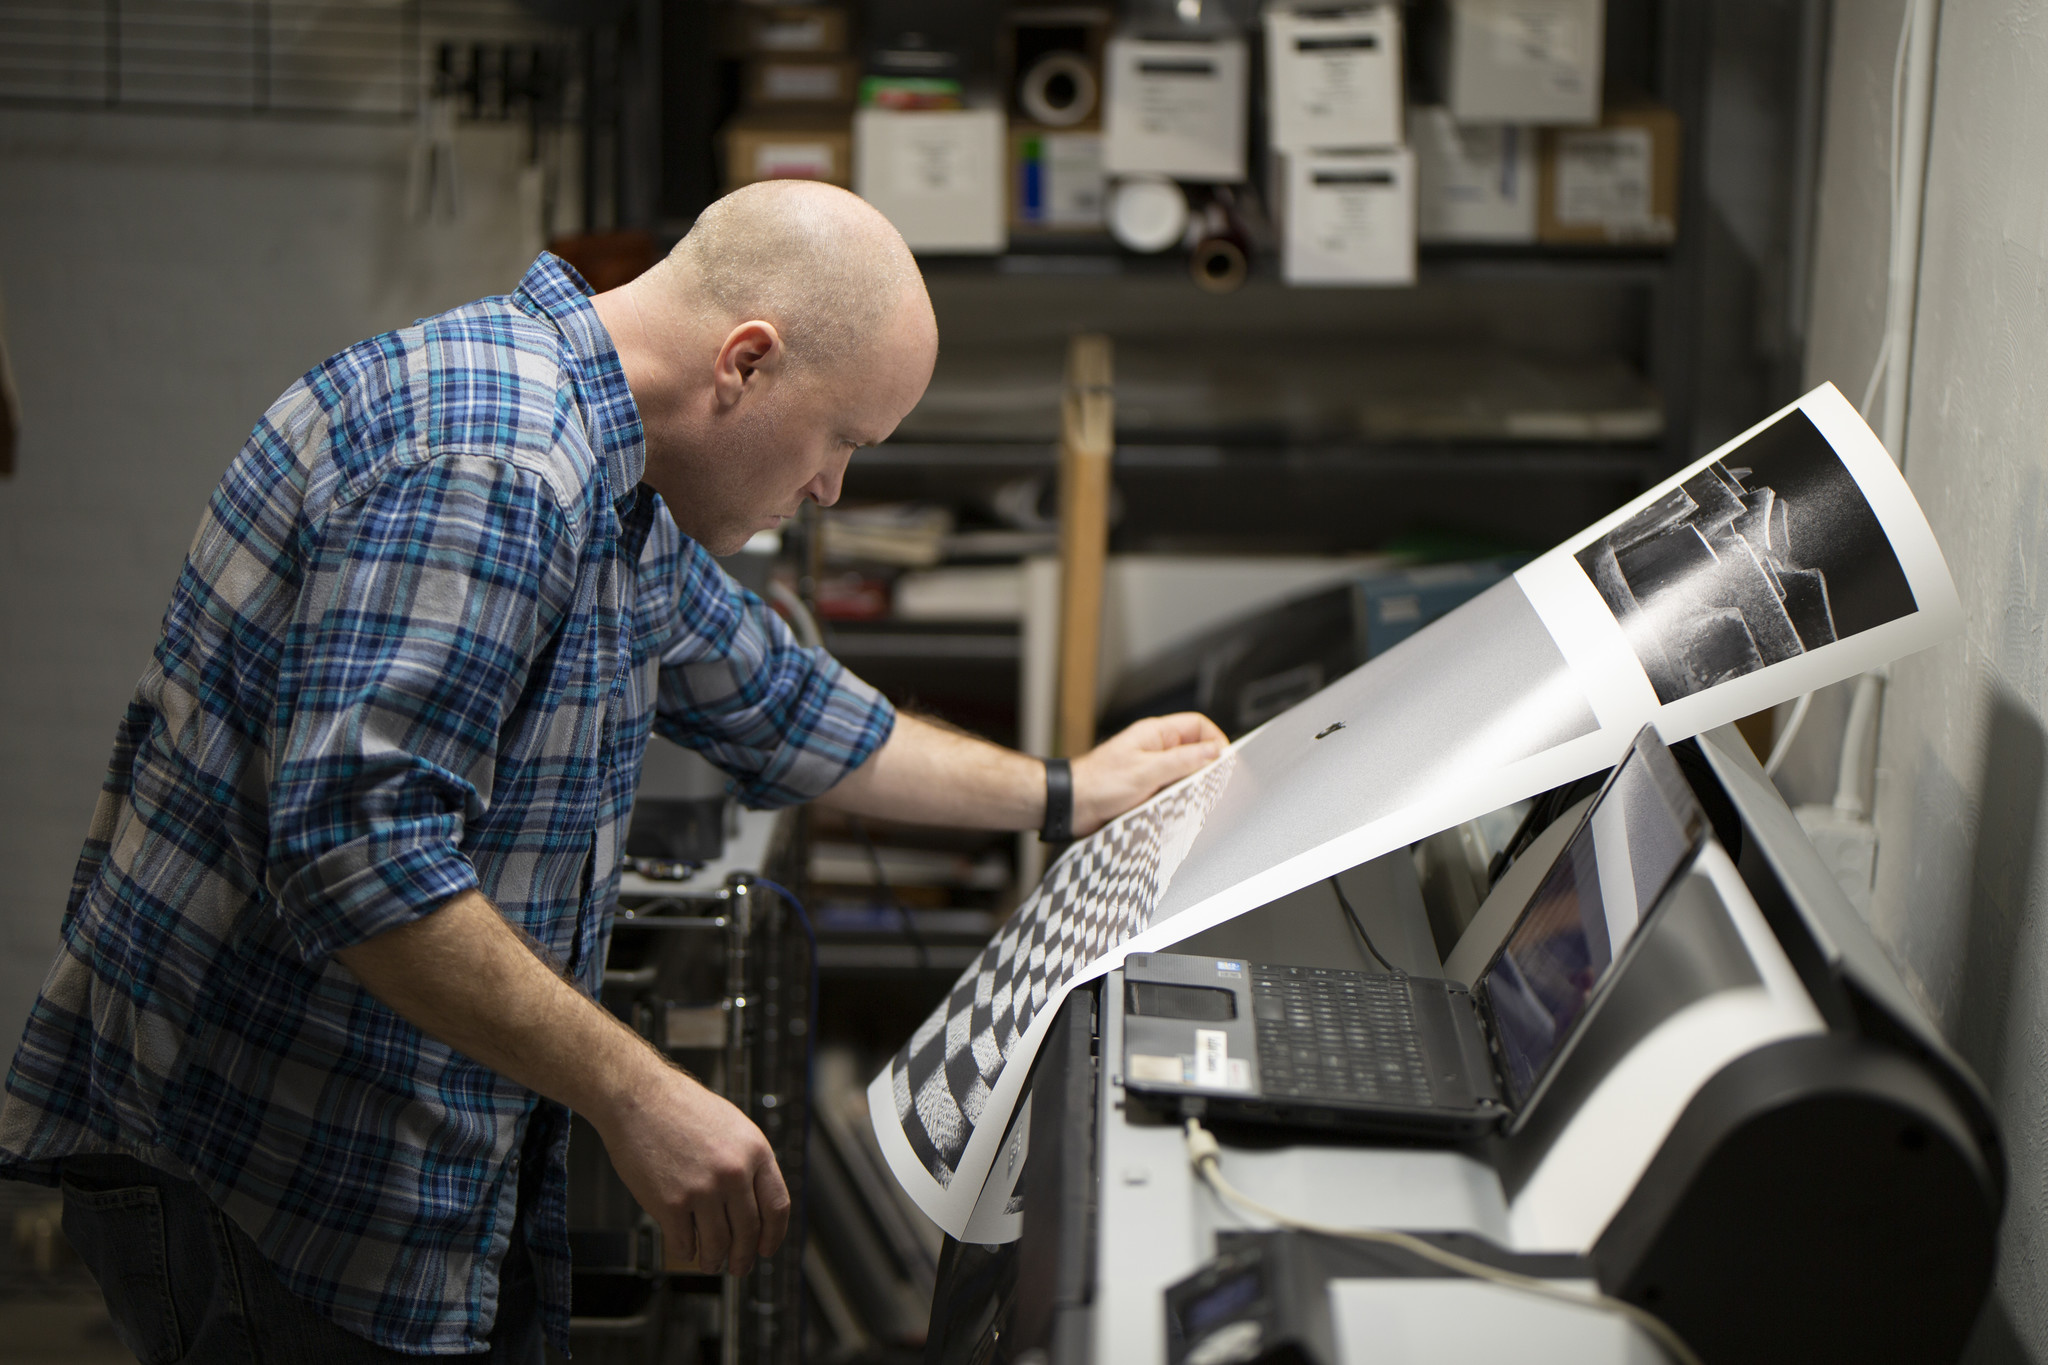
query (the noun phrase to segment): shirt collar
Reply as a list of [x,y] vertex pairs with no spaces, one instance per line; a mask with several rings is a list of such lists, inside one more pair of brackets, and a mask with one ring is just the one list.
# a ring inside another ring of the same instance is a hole
[[543,251],[523,277],[514,295],[522,306],[553,323],[563,335],[574,358],[577,379],[598,440],[607,490],[614,504],[631,503],[644,473],[646,458],[644,429],[613,342],[589,301],[590,287],[572,267],[555,255]]

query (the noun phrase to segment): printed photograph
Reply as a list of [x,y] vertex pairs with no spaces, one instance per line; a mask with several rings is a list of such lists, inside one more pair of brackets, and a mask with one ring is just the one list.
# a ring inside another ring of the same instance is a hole
[[1917,605],[1899,561],[1874,512],[1840,458],[1805,413],[1796,409],[1575,556],[1624,630],[1660,701],[1666,704],[1912,613]]

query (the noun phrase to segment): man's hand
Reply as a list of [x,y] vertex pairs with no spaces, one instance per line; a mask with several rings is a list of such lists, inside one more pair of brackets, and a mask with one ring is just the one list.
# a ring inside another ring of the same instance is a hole
[[1083,836],[1216,759],[1227,745],[1227,737],[1215,723],[1201,713],[1186,712],[1138,721],[1072,762],[1074,785],[1074,833]]
[[714,1273],[727,1268],[736,1276],[750,1273],[758,1256],[769,1255],[782,1243],[790,1220],[791,1200],[766,1138],[738,1109],[679,1070],[671,1070],[658,1092],[635,1097],[601,1121],[593,1120],[623,1182],[662,1228],[669,1267]]
[[430,1035],[490,1068],[586,1116],[598,1131],[623,1181],[662,1228],[671,1263],[744,1274],[783,1242],[790,1216],[790,1198],[766,1138],[744,1114],[668,1061],[640,1036],[546,965],[481,894],[462,893],[424,917],[337,952],[336,958],[376,997]]

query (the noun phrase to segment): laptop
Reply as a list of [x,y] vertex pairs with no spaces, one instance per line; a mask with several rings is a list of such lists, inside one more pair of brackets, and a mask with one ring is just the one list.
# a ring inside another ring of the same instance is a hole
[[1535,1104],[1602,992],[1707,837],[1707,818],[1670,753],[1652,727],[1645,727],[1601,788],[1472,988],[1448,980],[1336,968],[1287,966],[1173,953],[1133,954],[1124,962],[1124,1083],[1137,1107],[1163,1114],[1455,1141],[1514,1129]]

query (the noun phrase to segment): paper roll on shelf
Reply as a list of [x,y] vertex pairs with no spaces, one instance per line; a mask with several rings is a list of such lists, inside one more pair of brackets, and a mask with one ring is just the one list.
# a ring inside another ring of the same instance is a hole
[[1064,128],[1080,124],[1095,115],[1099,97],[1098,82],[1093,68],[1079,53],[1055,52],[1041,57],[1020,77],[1018,95],[1020,105],[1029,117],[1047,126]]
[[1109,190],[1106,208],[1107,225],[1114,239],[1129,250],[1157,254],[1183,241],[1190,215],[1186,194],[1176,182],[1162,175],[1134,175],[1114,181]]

